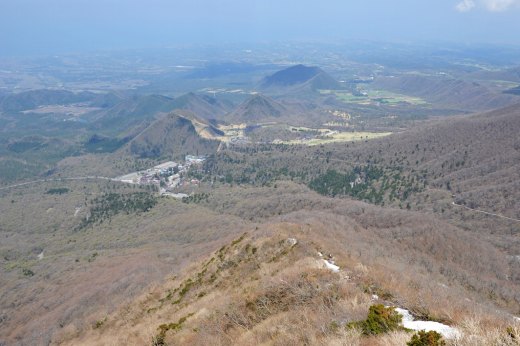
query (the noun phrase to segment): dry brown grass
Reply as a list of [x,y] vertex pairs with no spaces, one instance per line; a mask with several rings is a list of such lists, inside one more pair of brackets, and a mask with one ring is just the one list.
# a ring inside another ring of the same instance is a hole
[[376,337],[370,337],[366,338],[361,341],[360,346],[403,346],[411,339],[411,334],[406,332],[401,331],[401,332],[396,331],[386,334],[380,335]]
[[[500,340],[507,340],[504,323],[496,315],[476,324],[467,317],[490,312],[476,301],[465,309],[457,290],[436,290],[437,282],[426,286],[427,279],[413,272],[406,274],[396,271],[389,262],[386,267],[379,263],[372,265],[363,264],[354,256],[338,252],[342,245],[327,231],[317,232],[316,225],[292,223],[267,224],[250,235],[237,239],[204,260],[195,263],[179,277],[155,288],[127,309],[109,317],[105,326],[71,340],[69,344],[132,344],[151,343],[152,337],[157,336],[159,324],[174,322],[187,317],[180,329],[166,332],[166,344],[216,345],[404,345],[411,337],[411,333],[397,332],[375,337],[362,337],[358,331],[345,329],[345,325],[349,322],[366,318],[369,306],[374,303],[371,294],[389,295],[382,300],[388,303],[403,304],[416,312],[445,321],[455,322],[463,330],[463,337],[456,341],[450,341],[450,345],[470,345],[475,336],[499,345]],[[340,274],[324,269],[317,251],[332,255],[341,269]],[[189,290],[180,297],[180,290],[189,279],[193,280]],[[295,238],[299,242],[293,247],[287,238]]]
[[[55,337],[55,343],[78,344],[149,344],[161,324],[174,323],[193,313],[182,325],[182,329],[166,331],[167,342],[174,343],[207,344],[208,340],[223,344],[266,343],[299,343],[319,344],[346,341],[342,327],[348,322],[365,319],[373,293],[380,297],[379,303],[399,304],[420,316],[458,325],[470,316],[489,316],[488,321],[480,322],[486,327],[504,330],[508,316],[496,308],[504,303],[487,296],[488,292],[514,292],[514,283],[505,279],[508,274],[503,253],[467,232],[426,215],[374,207],[363,203],[319,197],[291,183],[280,183],[276,189],[248,189],[241,187],[230,189],[214,209],[241,216],[219,215],[200,206],[164,200],[148,214],[140,216],[117,216],[101,227],[72,235],[77,245],[66,248],[84,251],[105,246],[93,263],[85,261],[61,278],[84,288],[85,296],[63,291],[67,286],[44,290],[34,302],[43,314],[32,323],[23,323],[19,318],[13,319],[20,327],[11,331],[19,334],[39,321],[45,318],[54,328],[61,315],[68,321]],[[116,315],[109,313],[126,297],[139,293],[143,286],[149,284],[142,268],[154,267],[156,278],[161,278],[174,268],[186,268],[173,280],[169,277],[166,283],[157,285],[138,301],[131,299]],[[341,275],[324,270],[317,254],[332,255],[341,269]],[[57,291],[66,299],[64,304],[53,307],[55,314],[48,314],[39,303],[42,296],[55,301]],[[255,212],[264,223],[247,226],[248,235],[239,242],[235,235],[243,229],[241,224]],[[99,309],[99,295],[106,287],[112,287],[109,309]],[[227,245],[222,251],[212,252],[225,238]],[[287,238],[297,238],[298,244],[291,248]],[[122,252],[128,244],[133,244],[135,252]],[[78,274],[77,268],[90,268],[87,275]],[[103,319],[108,316],[99,328],[86,331]],[[180,297],[188,279],[192,280],[189,289]],[[269,204],[276,192],[276,207]],[[61,260],[74,259],[69,252]],[[58,271],[52,279],[58,279],[64,272]],[[26,291],[12,291],[25,297]],[[113,278],[121,278],[115,286]],[[164,298],[177,289],[169,299]],[[97,309],[84,313],[90,307]]]
[[510,326],[503,324],[499,326],[487,323],[476,317],[469,317],[461,322],[460,329],[462,333],[462,337],[449,343],[450,346],[486,346],[491,345],[512,346],[516,346],[520,345],[520,323],[517,322]]
[[[162,281],[165,276],[212,251],[235,236],[246,222],[235,217],[223,216],[204,210],[202,219],[200,208],[169,199],[161,199],[158,205],[148,213],[134,214],[119,214],[102,223],[76,232],[75,227],[86,214],[85,197],[89,200],[106,191],[117,192],[134,191],[135,187],[97,181],[93,182],[43,183],[39,185],[2,192],[0,198],[0,300],[0,343],[17,344],[44,344],[66,340],[93,326],[125,303],[131,302],[154,282]],[[48,189],[64,186],[70,189],[69,193],[58,195],[45,194]],[[35,273],[32,277],[22,275],[24,267]],[[74,214],[76,206],[83,207],[75,218]],[[43,251],[45,256],[40,260],[37,256]]]

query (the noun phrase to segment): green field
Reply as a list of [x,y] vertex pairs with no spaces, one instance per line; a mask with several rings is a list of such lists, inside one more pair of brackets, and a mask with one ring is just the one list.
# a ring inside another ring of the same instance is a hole
[[333,94],[341,101],[345,103],[352,103],[362,105],[385,104],[392,105],[396,105],[404,103],[414,105],[424,105],[428,103],[420,98],[390,92],[383,90],[367,90],[367,96],[354,96],[351,92],[340,90],[320,90],[320,93],[325,94]]
[[280,143],[294,145],[301,144],[311,146],[333,143],[344,142],[358,141],[367,140],[384,137],[393,134],[390,132],[338,132],[306,140],[302,140],[300,139],[296,140],[284,141]]

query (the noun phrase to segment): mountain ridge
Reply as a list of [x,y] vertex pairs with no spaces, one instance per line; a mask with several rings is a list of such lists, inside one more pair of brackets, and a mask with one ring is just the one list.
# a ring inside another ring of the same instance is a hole
[[[182,159],[185,155],[192,154],[202,155],[214,153],[219,145],[219,141],[201,137],[193,121],[185,116],[178,113],[173,112],[153,122],[139,134],[136,136],[120,150],[129,154],[138,156],[144,158],[161,158],[172,157],[176,159]],[[221,133],[216,128],[214,133]]]
[[271,75],[264,78],[260,84],[260,89],[264,90],[287,89],[292,88],[305,89],[311,91],[315,91],[319,89],[341,89],[340,84],[332,77],[320,68],[315,66],[307,66],[300,64],[279,71]]
[[284,105],[267,96],[261,94],[257,94],[252,96],[241,104],[224,118],[229,121],[250,122],[256,122],[268,120],[278,119],[286,114],[288,110]]

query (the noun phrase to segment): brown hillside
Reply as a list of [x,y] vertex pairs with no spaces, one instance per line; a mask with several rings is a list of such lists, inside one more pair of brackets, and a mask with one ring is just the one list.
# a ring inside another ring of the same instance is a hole
[[376,160],[381,163],[392,165],[399,164],[419,172],[425,170],[430,187],[446,188],[456,194],[460,201],[474,207],[479,207],[493,212],[497,212],[520,219],[519,189],[520,173],[520,104],[505,108],[474,116],[442,120],[426,126],[369,144],[364,148],[358,147],[356,152],[368,159],[376,157],[376,153],[380,153]]
[[133,155],[146,158],[151,157],[157,158],[166,157],[183,158],[186,154],[198,155],[209,154],[215,152],[218,146],[219,142],[201,137],[190,119],[175,113],[173,113],[156,121],[147,128],[128,143],[122,150]]
[[242,122],[249,123],[254,123],[264,121],[269,121],[274,119],[278,119],[284,115],[287,115],[287,110],[283,105],[268,97],[259,94],[253,96],[240,105],[232,112],[224,118],[228,121]]
[[[344,203],[322,198],[311,212],[306,208],[272,219],[230,242],[201,261],[193,262],[186,271],[149,291],[138,300],[127,305],[119,312],[100,321],[97,327],[64,342],[68,345],[144,344],[241,345],[258,344],[289,345],[309,344],[386,345],[402,345],[412,336],[404,331],[375,337],[362,337],[360,333],[345,327],[349,322],[364,319],[371,304],[381,303],[406,307],[416,314],[457,326],[464,335],[457,345],[469,345],[475,336],[493,343],[506,338],[505,327],[513,318],[499,313],[467,288],[463,273],[478,272],[485,281],[493,282],[501,273],[493,271],[502,266],[499,253],[462,231],[418,214],[380,209],[361,203]],[[298,194],[294,186],[283,184],[279,196]],[[341,268],[338,274],[327,269],[323,259],[333,261]],[[472,319],[478,319],[482,329],[467,328]],[[492,262],[493,269],[483,269]],[[288,198],[285,203],[294,205]]]
[[173,103],[174,108],[177,109],[189,111],[204,119],[221,119],[224,115],[230,111],[232,105],[221,101],[207,95],[201,95],[193,93],[188,93],[175,99]]

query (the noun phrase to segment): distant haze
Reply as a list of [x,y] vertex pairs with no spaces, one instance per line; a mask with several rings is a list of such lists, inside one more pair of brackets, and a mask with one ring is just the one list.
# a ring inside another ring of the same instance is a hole
[[262,41],[364,39],[387,41],[436,41],[520,44],[520,0],[379,0],[356,1],[348,0],[323,0],[319,1],[301,0],[192,0],[188,1],[156,0],[0,0],[0,55],[7,56],[34,54],[47,54],[105,49],[140,48],[182,44],[245,42],[252,43]]

